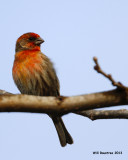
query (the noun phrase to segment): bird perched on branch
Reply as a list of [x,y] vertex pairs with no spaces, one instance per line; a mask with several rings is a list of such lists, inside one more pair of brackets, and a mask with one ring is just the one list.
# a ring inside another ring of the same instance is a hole
[[[13,78],[15,83],[22,94],[34,95],[41,96],[58,96],[60,95],[59,86],[59,81],[52,63],[48,57],[41,52],[40,46],[44,41],[38,34],[29,32],[31,33],[29,33],[23,34],[23,35],[19,37],[16,43],[15,56],[12,73],[13,71]],[[72,144],[73,142],[71,135],[70,135],[65,126],[60,116],[58,116],[50,114],[49,116],[52,118],[54,124],[57,131],[61,146],[65,146],[68,142],[68,144]]]

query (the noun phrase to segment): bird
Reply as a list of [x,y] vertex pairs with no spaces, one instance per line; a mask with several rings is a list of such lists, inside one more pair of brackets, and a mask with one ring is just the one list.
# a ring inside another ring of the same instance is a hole
[[[15,56],[13,65],[12,72],[13,79],[18,89],[20,90],[21,94],[33,95],[40,96],[53,96],[57,97],[60,96],[60,86],[58,78],[52,62],[51,61],[45,54],[41,52],[41,45],[44,41],[37,33],[31,32],[29,32],[22,35],[17,39],[16,43],[15,52]],[[52,120],[54,124],[62,147],[66,146],[68,144],[73,144],[73,140],[70,134],[66,128],[63,121],[61,116],[59,115],[55,115],[50,113],[49,116]]]

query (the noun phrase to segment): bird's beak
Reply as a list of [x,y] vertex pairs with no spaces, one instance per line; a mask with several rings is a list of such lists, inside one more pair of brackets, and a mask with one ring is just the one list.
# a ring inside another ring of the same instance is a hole
[[38,45],[42,44],[44,41],[41,37],[40,37],[36,39],[35,44]]

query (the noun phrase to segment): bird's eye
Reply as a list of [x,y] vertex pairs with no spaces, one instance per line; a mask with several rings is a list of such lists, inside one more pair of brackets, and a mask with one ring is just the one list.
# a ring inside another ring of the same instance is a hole
[[33,41],[37,38],[33,37],[30,37],[29,40],[31,41]]

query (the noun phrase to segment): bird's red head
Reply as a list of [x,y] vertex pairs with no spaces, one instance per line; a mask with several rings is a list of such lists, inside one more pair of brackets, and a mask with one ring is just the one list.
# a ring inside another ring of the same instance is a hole
[[16,52],[17,52],[25,50],[31,50],[35,49],[40,50],[40,44],[44,42],[44,41],[39,35],[35,33],[29,32],[30,33],[26,33],[19,37],[16,43],[16,50],[15,48]]

